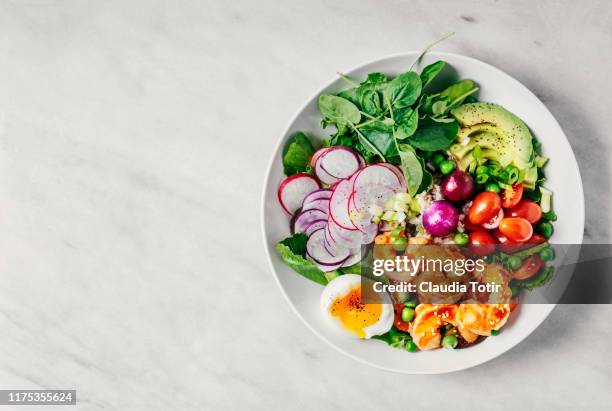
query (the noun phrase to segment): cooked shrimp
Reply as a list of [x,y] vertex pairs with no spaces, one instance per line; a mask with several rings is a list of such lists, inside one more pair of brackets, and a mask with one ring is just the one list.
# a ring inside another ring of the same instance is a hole
[[499,330],[507,321],[511,311],[510,304],[481,304],[474,300],[468,300],[458,306],[455,311],[455,320],[459,329],[464,329],[475,334],[485,336],[490,336],[492,330]]
[[456,305],[450,304],[419,304],[415,309],[415,316],[410,328],[410,333],[417,347],[422,350],[427,350],[439,348],[441,344],[441,336],[440,327],[454,321]]

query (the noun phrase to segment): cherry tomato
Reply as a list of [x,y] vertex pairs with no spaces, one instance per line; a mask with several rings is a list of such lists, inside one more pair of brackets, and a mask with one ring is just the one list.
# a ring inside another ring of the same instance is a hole
[[503,190],[502,197],[502,208],[511,208],[517,205],[521,199],[523,194],[523,184],[516,184],[512,186]]
[[533,228],[529,221],[524,218],[520,217],[509,217],[501,220],[499,226],[499,231],[508,238],[511,242],[524,242],[530,239],[533,233]]
[[480,225],[487,222],[495,217],[499,212],[501,208],[501,200],[498,194],[491,192],[480,192],[474,199],[468,213],[468,218],[471,223]]
[[495,250],[495,240],[488,232],[484,231],[476,231],[469,234],[470,244],[470,250],[475,254],[481,256],[486,256],[493,253]]
[[525,259],[522,264],[520,268],[516,270],[512,273],[513,278],[517,280],[523,280],[527,279],[531,277],[540,271],[544,265],[544,263],[541,259],[539,255],[535,254]]
[[500,221],[504,218],[504,211],[500,209],[499,213],[497,215],[487,222],[482,224],[482,227],[488,230],[496,229],[499,225]]
[[539,234],[535,233],[532,235],[530,239],[525,242],[521,243],[511,241],[503,234],[497,229],[490,231],[491,234],[496,240],[500,245],[498,247],[501,251],[507,254],[512,254],[532,247],[536,244],[544,243],[547,240]]
[[515,206],[507,211],[507,215],[513,217],[521,217],[526,219],[532,224],[534,224],[540,220],[542,214],[540,206],[536,203],[530,200],[523,199]]
[[546,242],[546,238],[541,235],[537,233],[534,233],[531,238],[526,242],[529,244],[540,244]]
[[404,308],[404,304],[395,304],[394,307],[395,311],[394,326],[399,330],[405,332],[409,332],[410,330],[410,323],[403,321],[401,317],[403,308]]
[[486,231],[486,229],[480,225],[473,224],[467,219],[465,220],[464,221],[464,226],[467,231]]

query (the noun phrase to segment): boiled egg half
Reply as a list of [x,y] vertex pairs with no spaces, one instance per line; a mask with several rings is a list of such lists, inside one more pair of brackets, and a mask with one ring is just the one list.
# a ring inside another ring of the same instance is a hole
[[[344,333],[363,339],[367,339],[373,336],[383,334],[391,329],[394,319],[394,312],[390,297],[385,293],[374,293],[368,284],[369,280],[355,274],[345,274],[337,277],[327,284],[321,295],[320,306],[322,314],[331,326]],[[362,288],[364,284],[368,291],[368,304],[362,303]]]

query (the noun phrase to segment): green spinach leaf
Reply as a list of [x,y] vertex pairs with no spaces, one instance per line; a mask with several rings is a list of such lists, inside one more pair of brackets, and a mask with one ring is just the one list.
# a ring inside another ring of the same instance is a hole
[[[364,126],[359,129],[361,133],[367,140],[370,144],[374,146],[376,150],[371,150],[376,154],[382,154],[384,158],[396,156],[398,155],[393,136],[393,131],[390,127],[383,124],[378,125],[370,125]],[[377,149],[379,153],[376,152]]]
[[409,71],[398,76],[389,82],[384,89],[383,93],[385,100],[385,104],[389,105],[393,108],[399,108],[399,109],[408,107],[415,103],[421,94],[422,86],[421,80],[418,74],[412,71]]
[[400,113],[394,114],[395,122],[396,123],[395,138],[399,140],[403,140],[411,136],[416,132],[419,118],[418,113],[418,109],[413,110],[409,108],[404,110]]
[[422,71],[420,75],[421,80],[423,89],[427,85],[442,71],[446,64],[444,61],[439,60],[425,67]]
[[307,136],[302,132],[297,132],[290,136],[285,146],[282,157],[284,170],[285,174],[288,176],[298,173],[305,172],[310,169],[309,162],[315,150]]
[[407,141],[414,147],[424,151],[431,151],[446,150],[455,140],[459,127],[458,123],[455,121],[447,123],[433,122],[434,121],[421,125]]
[[338,96],[323,94],[318,98],[318,105],[320,110],[323,115],[324,121],[335,124],[341,134],[345,131],[348,125],[354,125],[359,123],[361,119],[361,114],[357,106],[347,99]]
[[405,177],[408,189],[409,195],[415,195],[421,185],[423,177],[423,167],[413,147],[407,144],[400,144],[398,145],[401,164],[401,168]]

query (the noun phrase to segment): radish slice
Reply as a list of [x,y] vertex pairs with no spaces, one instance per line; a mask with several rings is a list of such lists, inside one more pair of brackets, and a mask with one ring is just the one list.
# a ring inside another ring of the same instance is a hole
[[331,239],[330,243],[340,245],[347,248],[355,248],[361,246],[363,239],[363,233],[358,230],[347,230],[337,225],[331,218],[328,220],[328,224],[327,228],[329,232],[329,236]]
[[314,200],[308,203],[302,207],[304,209],[305,207],[309,209],[315,209],[320,210],[325,213],[326,217],[327,216],[329,208],[330,200],[328,199],[317,199],[319,200]]
[[310,164],[314,169],[316,162],[321,155],[328,151],[331,147],[323,147],[315,152],[311,158],[310,160]]
[[327,199],[331,198],[332,190],[326,189],[319,189],[310,193],[304,198],[302,206],[303,209],[309,208],[311,207],[307,207],[310,202],[322,199]]
[[324,239],[324,229],[320,229],[315,231],[310,235],[306,244],[306,252],[308,257],[313,261],[324,271],[332,271],[338,268],[349,258],[351,252],[347,249],[342,247],[335,247],[334,252],[339,254],[332,255],[325,246]]
[[356,211],[365,213],[371,205],[383,206],[390,196],[398,192],[405,192],[405,181],[403,185],[395,172],[389,168],[378,164],[374,164],[362,169],[353,181],[353,200]]
[[305,197],[310,193],[318,189],[319,189],[319,184],[311,175],[304,173],[300,173],[287,177],[280,185],[277,193],[279,201],[284,210],[292,216],[301,206]]
[[316,220],[311,223],[311,224],[307,226],[304,232],[307,235],[311,235],[314,231],[325,228],[327,225],[327,220]]
[[402,191],[406,191],[407,189],[406,180],[404,175],[400,168],[392,164],[388,163],[378,163],[378,164],[387,168],[394,172],[398,178],[402,187]]
[[357,230],[357,227],[353,224],[349,215],[349,210],[348,206],[349,198],[352,193],[352,188],[350,180],[341,180],[335,188],[329,202],[329,214],[331,219],[339,226],[347,230]]
[[325,184],[330,185],[330,186],[334,184],[340,180],[340,179],[331,175],[324,170],[321,166],[322,155],[317,160],[314,167],[316,176],[320,179],[319,180]]
[[308,209],[300,212],[295,219],[294,224],[294,230],[296,233],[301,232],[305,232],[309,225],[315,221],[320,220],[327,220],[327,213],[317,209]]
[[351,249],[349,258],[343,263],[342,267],[347,267],[358,263],[363,259],[361,251],[361,247],[356,247],[358,248]]
[[342,146],[335,146],[328,150],[319,157],[318,162],[321,169],[329,175],[338,179],[342,179],[347,178],[354,174],[361,166],[360,160],[356,152],[349,148]]

